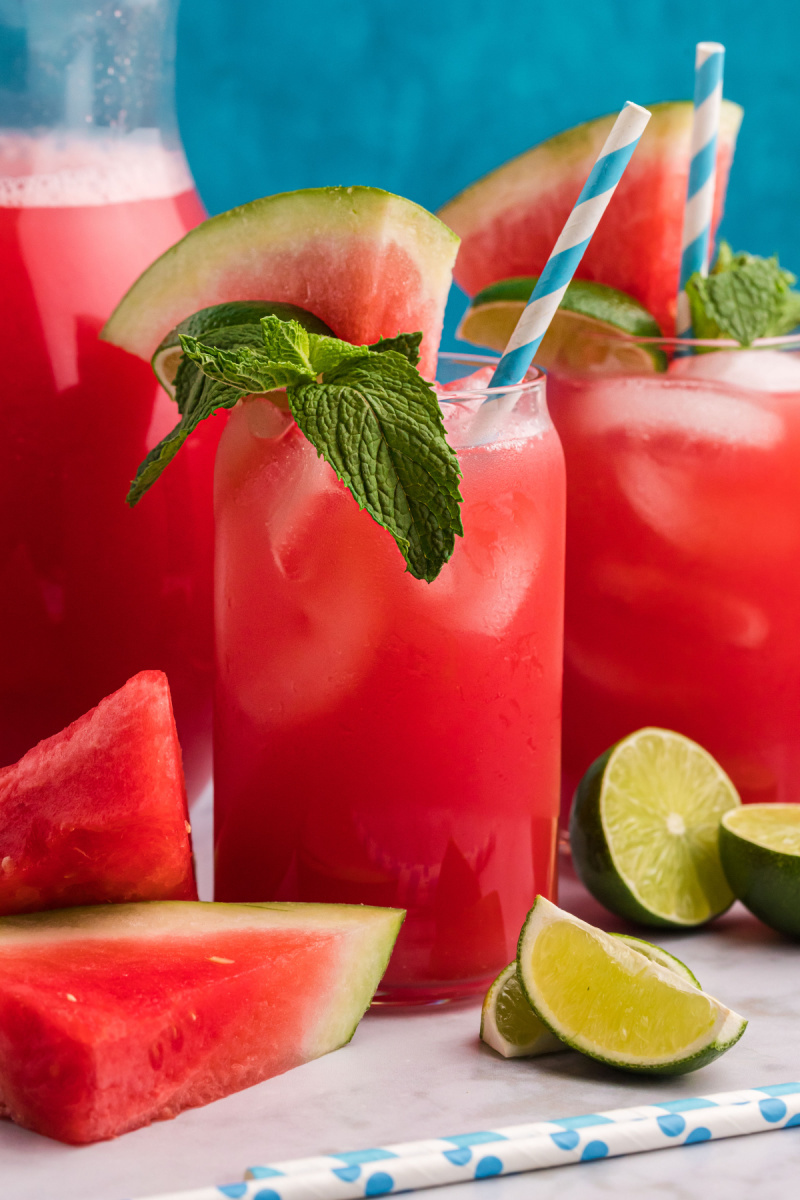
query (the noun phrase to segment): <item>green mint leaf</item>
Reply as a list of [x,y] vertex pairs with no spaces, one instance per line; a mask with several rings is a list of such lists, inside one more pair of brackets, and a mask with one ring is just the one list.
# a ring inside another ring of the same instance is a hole
[[[259,324],[250,324],[215,328],[198,335],[198,339],[204,346],[230,349],[239,346],[249,346],[256,350],[264,344]],[[195,388],[200,386],[199,381],[205,378],[200,368],[195,361],[182,354],[175,378],[175,399],[180,415],[184,414],[191,403]]]
[[262,394],[300,381],[314,379],[314,374],[306,360],[305,367],[296,361],[273,361],[262,347],[255,349],[248,345],[242,345],[227,349],[215,347],[187,335],[181,335],[180,342],[185,355],[199,367],[203,374],[224,383],[231,384],[245,394]]
[[286,390],[291,410],[301,430],[371,516],[392,534],[413,576],[431,583],[453,552],[455,535],[462,535],[459,483],[461,475],[456,455],[446,441],[441,412],[435,393],[404,356],[393,350],[345,361],[325,375],[324,382],[294,384]]
[[781,267],[776,257],[765,259],[745,253],[733,253],[729,245],[723,241],[712,273],[706,279],[696,272],[688,281],[687,288],[695,337],[706,339],[731,338],[748,347],[756,338],[783,335],[800,323],[800,295],[790,289],[796,278]]
[[285,322],[272,314],[263,318],[260,323],[263,337],[262,350],[270,362],[283,364],[287,367],[293,367],[299,375],[310,376],[314,375],[309,358],[309,333],[300,323],[292,319]]
[[310,355],[311,365],[315,376],[327,373],[347,360],[367,357],[370,352],[368,346],[356,346],[332,337],[311,334],[310,339]]
[[419,349],[423,336],[422,332],[415,332],[411,333],[401,333],[391,338],[380,338],[378,342],[368,347],[372,352],[379,353],[391,350],[403,354],[412,365],[417,365],[420,359]]
[[[188,437],[202,420],[213,414],[219,408],[232,408],[248,391],[204,373],[195,360],[183,354],[175,379],[175,397],[181,418],[177,426],[151,451],[140,465],[128,493],[127,502],[134,507],[172,460]],[[212,361],[216,351],[229,351],[235,348],[256,350],[263,345],[263,337],[259,324],[250,324],[224,327],[208,330],[192,341],[203,348]]]
[[228,384],[208,377],[198,371],[194,383],[185,397],[185,410],[179,424],[153,448],[140,465],[127,495],[127,503],[133,508],[165,469],[200,422],[220,408],[232,408],[243,395],[248,394]]

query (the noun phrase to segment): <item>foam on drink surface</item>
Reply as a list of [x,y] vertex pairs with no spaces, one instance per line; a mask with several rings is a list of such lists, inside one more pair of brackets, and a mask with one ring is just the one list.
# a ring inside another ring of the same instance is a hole
[[142,129],[124,137],[100,134],[81,136],[70,133],[49,132],[40,136],[0,131],[0,208],[63,207],[97,206],[171,197],[192,189],[193,181],[182,151],[165,148],[158,130]]

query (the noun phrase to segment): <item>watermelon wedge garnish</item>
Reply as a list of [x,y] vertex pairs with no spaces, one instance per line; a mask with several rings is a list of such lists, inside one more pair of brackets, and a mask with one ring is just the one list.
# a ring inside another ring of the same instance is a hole
[[458,238],[441,221],[415,203],[373,187],[333,187],[303,190],[261,198],[205,221],[154,262],[129,290],[109,320],[101,336],[148,361],[164,337],[181,321],[204,307],[231,301],[260,300],[293,304],[319,317],[340,339],[356,344],[371,344],[402,332],[423,331],[420,372],[433,379]]
[[137,900],[197,899],[181,755],[166,676],[161,671],[143,671],[59,733],[39,743],[18,762],[0,771],[0,913],[21,913],[76,905]]
[[[453,274],[457,282],[471,297],[497,280],[540,273],[616,117],[607,116],[582,124],[544,142],[484,177],[443,207],[439,215],[463,239]],[[651,105],[652,117],[577,270],[577,277],[605,284],[636,298],[657,320],[667,336],[674,332],[683,218],[689,170],[692,104],[686,101]],[[730,167],[743,112],[739,105],[723,101],[718,145],[714,229],[721,218]]]
[[77,1144],[106,1139],[239,1090],[340,1047],[350,1040],[382,977],[403,918],[402,910],[343,905],[156,903],[67,910],[0,919],[0,1115],[60,1141]]

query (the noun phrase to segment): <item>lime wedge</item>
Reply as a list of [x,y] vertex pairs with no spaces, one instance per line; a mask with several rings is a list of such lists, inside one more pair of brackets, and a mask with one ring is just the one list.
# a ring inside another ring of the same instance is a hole
[[754,915],[771,927],[785,934],[800,936],[800,804],[759,803],[746,805],[724,814],[719,831],[719,848],[722,865],[728,882],[734,893]]
[[585,774],[576,791],[570,822],[570,842],[576,870],[589,891],[612,912],[646,925],[674,927],[698,926],[725,911],[735,899],[722,871],[718,848],[718,828],[723,813],[740,805],[738,794],[725,772],[705,750],[682,735],[662,729],[646,728],[629,735],[596,760]]
[[179,323],[161,342],[151,358],[151,366],[160,383],[169,394],[174,396],[174,383],[182,353],[179,338],[182,333],[199,338],[213,330],[235,326],[257,324],[263,316],[274,315],[283,320],[295,319],[310,332],[332,336],[332,331],[318,318],[295,305],[257,301],[237,301],[214,305],[199,310]]
[[702,1067],[725,1052],[740,1038],[748,1022],[672,971],[640,954],[622,941],[566,913],[540,896],[526,919],[519,941],[518,966],[519,980],[531,1006],[543,1023],[572,1048],[615,1067],[642,1073],[681,1074]]
[[680,960],[662,948],[646,941],[626,934],[610,934],[609,936],[617,937],[632,949],[640,953],[650,960],[664,967],[688,982],[693,986],[700,989],[701,985],[691,970]]
[[[542,367],[596,373],[649,374],[667,369],[667,357],[662,349],[631,342],[631,337],[661,338],[661,330],[654,317],[629,295],[604,285],[586,280],[573,280],[568,286],[559,308],[536,355],[536,364]],[[525,276],[498,281],[477,294],[461,321],[456,336],[461,339],[502,353],[533,290],[538,276]]]
[[569,1049],[553,1035],[534,1013],[520,985],[517,974],[517,964],[516,959],[502,971],[491,985],[484,1000],[481,1017],[480,1036],[481,1040],[505,1057],[531,1057]]
[[[481,1017],[480,1039],[505,1057],[530,1057],[566,1050],[571,1048],[554,1036],[534,1013],[520,984],[516,960],[504,969],[490,987],[484,1000]],[[612,934],[647,958],[661,965],[699,989],[700,985],[693,974],[685,964],[658,946],[625,934]]]

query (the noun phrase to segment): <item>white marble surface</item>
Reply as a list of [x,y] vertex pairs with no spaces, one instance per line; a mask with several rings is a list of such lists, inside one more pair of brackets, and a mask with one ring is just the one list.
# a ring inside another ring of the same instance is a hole
[[[639,1079],[614,1072],[571,1052],[534,1060],[504,1061],[477,1041],[479,1006],[472,1004],[431,1010],[379,1011],[367,1015],[350,1046],[255,1088],[113,1141],[77,1149],[0,1122],[0,1200],[115,1200],[239,1180],[248,1164],[455,1133],[671,1098],[800,1079],[800,948],[774,935],[737,905],[710,930],[690,935],[664,936],[659,940],[691,966],[705,987],[751,1020],[743,1039],[728,1055],[699,1073],[672,1080]],[[429,1194],[445,1200],[555,1200],[566,1187],[575,1200],[599,1200],[612,1195],[677,1200],[767,1200],[795,1195],[800,1173],[800,1128],[457,1186]],[[589,921],[615,928],[607,916],[565,871],[560,902]],[[208,800],[194,814],[203,894],[209,895]]]

